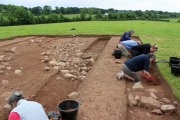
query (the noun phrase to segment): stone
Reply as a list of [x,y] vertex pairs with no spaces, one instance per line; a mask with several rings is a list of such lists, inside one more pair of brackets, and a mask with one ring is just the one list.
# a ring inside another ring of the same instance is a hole
[[140,98],[137,94],[134,99],[135,100],[138,102],[140,99]]
[[140,100],[141,107],[142,106],[146,108],[153,109],[159,109],[161,106],[160,102],[151,97],[148,97],[142,96]]
[[137,105],[137,101],[133,99],[133,95],[131,94],[129,94],[128,97],[128,101],[129,107],[131,107]]
[[166,104],[170,104],[172,101],[166,98],[162,98],[160,101]]
[[11,112],[12,108],[12,106],[8,104],[7,103],[4,107],[6,113],[9,114]]
[[64,76],[66,74],[70,72],[69,70],[60,70],[60,74]]
[[150,96],[155,99],[157,99],[157,96],[152,92],[150,92]]
[[134,84],[132,88],[132,90],[136,91],[136,90],[140,91],[139,90],[141,91],[145,89],[144,88],[141,83],[142,82],[138,82]]
[[9,67],[6,67],[7,70],[11,70],[13,68]]
[[4,85],[9,83],[9,81],[7,80],[2,80],[2,84]]
[[15,74],[18,75],[20,75],[22,71],[23,70],[15,70]]
[[66,78],[73,78],[77,79],[77,76],[74,75],[69,73],[67,73],[63,76]]
[[0,61],[2,62],[5,57],[4,55],[0,55]]
[[14,53],[15,52],[17,48],[16,47],[12,47],[14,48],[11,48],[10,52]]
[[79,76],[78,78],[82,81],[84,81],[86,77],[87,76]]
[[75,99],[74,98],[78,97],[78,93],[77,92],[73,92],[71,93],[67,96],[71,99]]
[[170,114],[175,112],[176,108],[172,105],[161,105],[161,107],[160,108],[163,113],[169,113]]
[[157,115],[162,115],[163,114],[161,110],[160,109],[156,109],[150,112]]
[[6,69],[5,65],[0,65],[0,70],[5,70]]
[[45,71],[49,71],[50,69],[50,68],[46,66],[42,69]]

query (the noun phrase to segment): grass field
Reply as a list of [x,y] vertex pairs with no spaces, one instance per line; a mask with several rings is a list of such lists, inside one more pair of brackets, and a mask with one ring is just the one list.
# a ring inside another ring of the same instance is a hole
[[[171,56],[180,57],[180,35],[179,33],[180,23],[174,22],[168,22],[146,21],[142,21],[139,20],[135,21],[101,21],[79,22],[58,23],[54,24],[48,24],[32,25],[18,26],[0,27],[1,34],[0,35],[0,39],[9,38],[16,36],[33,35],[77,35],[81,34],[86,35],[95,35],[93,34],[102,35],[121,35],[126,31],[133,29],[135,30],[135,34],[132,35],[137,36],[139,36],[143,43],[155,43],[158,45],[159,49],[156,53],[155,52],[156,56],[159,60],[168,60],[169,62],[169,57]],[[171,70],[168,64],[166,63],[157,63],[160,70],[162,74],[167,81],[169,83],[173,90],[174,95],[180,99],[180,77],[176,77],[172,75],[171,74]],[[71,28],[76,28],[76,30],[71,30]]]

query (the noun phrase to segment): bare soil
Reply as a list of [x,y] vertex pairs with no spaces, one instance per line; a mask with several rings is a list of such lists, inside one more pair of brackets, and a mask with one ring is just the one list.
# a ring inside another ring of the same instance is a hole
[[[151,110],[139,106],[129,107],[127,101],[127,97],[129,93],[140,96],[150,96],[148,91],[128,91],[134,86],[132,82],[124,79],[120,81],[116,80],[116,74],[122,64],[127,58],[116,59],[111,54],[119,40],[119,36],[27,36],[23,37],[19,37],[0,41],[0,56],[4,55],[7,61],[0,61],[0,65],[4,65],[10,69],[3,69],[0,75],[1,84],[0,85],[0,120],[7,120],[7,115],[4,109],[4,105],[6,104],[6,99],[10,94],[14,90],[22,91],[27,99],[36,101],[42,104],[46,111],[59,111],[56,106],[63,100],[69,99],[68,95],[72,92],[78,92],[79,96],[75,99],[81,103],[78,112],[78,120],[149,120],[179,120],[179,104],[174,114],[170,114],[156,115],[151,113]],[[65,78],[59,74],[59,71],[55,70],[51,67],[50,71],[44,71],[43,68],[48,64],[41,61],[42,55],[43,52],[51,51],[50,57],[59,58],[58,48],[54,47],[57,45],[64,45],[73,40],[77,40],[79,43],[79,47],[82,52],[91,55],[95,60],[95,61],[85,80],[70,80]],[[171,89],[164,79],[155,65],[150,68],[150,74],[155,77],[155,82],[153,83],[146,80],[142,79],[141,83],[146,90],[152,89],[156,90],[155,94],[160,101],[163,98],[167,98],[172,101],[180,102],[174,97]],[[15,75],[15,70],[22,70],[20,75]],[[14,47],[16,48],[15,52],[10,52],[8,51]],[[140,40],[139,37],[134,36],[134,40]],[[3,83],[3,80],[8,81],[7,83]]]

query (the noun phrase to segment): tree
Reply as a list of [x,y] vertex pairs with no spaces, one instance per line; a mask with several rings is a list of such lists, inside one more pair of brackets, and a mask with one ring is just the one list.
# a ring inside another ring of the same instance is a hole
[[42,8],[39,6],[35,7],[34,7],[29,11],[33,12],[31,13],[35,15],[40,15],[42,12]]
[[1,15],[0,16],[0,26],[8,26],[9,25],[9,21],[8,18],[4,17]]
[[59,22],[58,14],[54,13],[52,13],[48,15],[48,22],[50,23],[54,23]]
[[129,13],[128,11],[126,17],[130,19],[136,19],[136,14],[135,13],[130,11]]
[[66,14],[65,8],[64,7],[60,7],[60,13],[65,14]]
[[86,19],[86,14],[85,9],[81,9],[80,12],[80,19],[83,21],[87,20]]
[[61,13],[60,10],[60,8],[56,6],[54,12],[54,13],[58,14]]
[[119,14],[119,19],[125,19],[126,17],[125,13],[121,12]]
[[103,19],[103,16],[99,10],[96,15],[95,14],[96,19]]
[[52,12],[52,10],[51,6],[45,5],[43,8],[43,14],[48,15]]
[[27,10],[26,10],[22,7],[10,5],[5,6],[7,7],[5,11],[4,9],[2,13],[1,11],[1,13],[3,17],[8,19],[9,23],[9,25],[19,25],[26,24],[30,24],[34,23],[34,18],[31,12]]
[[41,19],[41,23],[47,23],[47,19],[46,19],[44,14],[41,14],[40,19]]

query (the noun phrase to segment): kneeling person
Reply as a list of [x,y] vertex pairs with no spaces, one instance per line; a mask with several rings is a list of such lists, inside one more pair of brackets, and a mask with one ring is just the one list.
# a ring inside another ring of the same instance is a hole
[[122,78],[127,78],[131,80],[135,83],[140,81],[140,78],[137,72],[142,71],[142,74],[144,78],[149,80],[152,81],[155,79],[149,74],[148,70],[150,63],[154,62],[155,60],[155,55],[152,53],[148,53],[150,54],[145,55],[147,54],[142,54],[140,55],[127,60],[128,61],[125,61],[121,68],[121,71],[117,73],[116,78],[117,76],[118,81],[119,80]]

